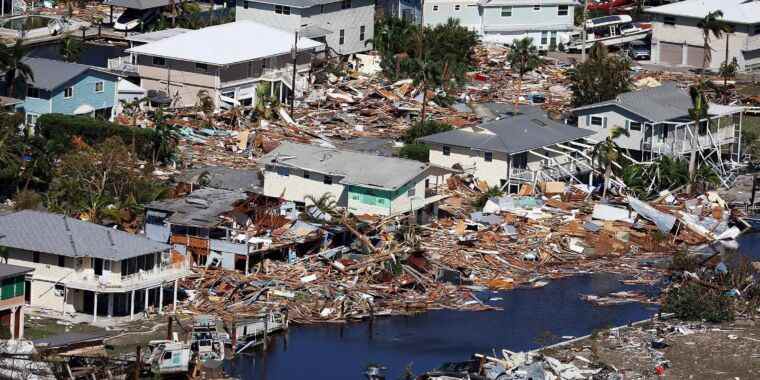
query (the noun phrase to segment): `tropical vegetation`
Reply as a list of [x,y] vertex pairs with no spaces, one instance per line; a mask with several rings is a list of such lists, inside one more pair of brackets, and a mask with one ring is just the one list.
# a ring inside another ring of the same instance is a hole
[[588,59],[584,62],[579,63],[567,72],[571,83],[570,88],[573,92],[572,105],[576,107],[592,104],[613,99],[619,95],[631,89],[631,67],[628,59],[608,54],[608,50],[604,45],[597,43],[590,50]]

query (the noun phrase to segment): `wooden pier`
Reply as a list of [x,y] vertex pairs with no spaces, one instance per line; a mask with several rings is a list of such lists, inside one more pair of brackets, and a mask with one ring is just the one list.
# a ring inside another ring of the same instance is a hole
[[232,347],[235,355],[246,350],[260,346],[266,349],[268,335],[282,331],[287,330],[288,324],[287,312],[277,311],[270,311],[266,314],[259,317],[254,317],[237,320],[233,322],[233,328],[230,329],[232,342]]

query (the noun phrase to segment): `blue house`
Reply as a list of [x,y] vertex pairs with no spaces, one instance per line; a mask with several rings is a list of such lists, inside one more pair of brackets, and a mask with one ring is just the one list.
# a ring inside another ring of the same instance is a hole
[[16,96],[23,101],[16,106],[17,110],[26,114],[26,121],[33,126],[40,115],[50,113],[59,113],[73,115],[84,115],[97,116],[109,120],[113,115],[114,107],[117,103],[117,88],[118,76],[90,66],[79,64],[41,58],[25,58],[24,62],[31,68],[34,78],[26,81],[26,83],[17,85]]

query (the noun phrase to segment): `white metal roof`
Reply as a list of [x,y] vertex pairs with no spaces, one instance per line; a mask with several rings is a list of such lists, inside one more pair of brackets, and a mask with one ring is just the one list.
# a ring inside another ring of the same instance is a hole
[[[126,50],[131,53],[221,66],[284,54],[291,51],[294,43],[294,33],[278,29],[251,21],[238,21],[230,23],[209,27],[188,32]],[[298,38],[298,51],[316,48],[323,45],[319,42],[304,38]]]
[[650,13],[695,18],[699,19],[703,18],[710,12],[721,10],[723,13],[723,20],[730,22],[742,24],[751,24],[760,23],[760,0],[686,0],[683,1],[645,9]]

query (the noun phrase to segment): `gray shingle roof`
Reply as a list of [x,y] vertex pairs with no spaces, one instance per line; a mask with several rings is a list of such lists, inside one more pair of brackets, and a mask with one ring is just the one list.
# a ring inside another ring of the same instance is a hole
[[288,142],[283,142],[279,147],[261,158],[259,162],[263,164],[273,164],[341,177],[340,183],[350,185],[358,185],[390,190],[395,190],[403,186],[429,168],[429,165],[416,161],[391,157],[386,157],[352,151]]
[[80,64],[42,58],[27,57],[22,61],[32,68],[34,79],[27,82],[35,88],[52,91],[89,70],[95,70],[93,67]]
[[234,205],[248,198],[244,192],[207,188],[204,188],[194,191],[183,198],[152,202],[145,207],[148,209],[158,210],[172,213],[168,219],[170,223],[178,225],[190,226],[211,227],[218,225],[221,221],[218,217],[222,214],[231,211],[234,207]]
[[633,91],[621,94],[615,99],[573,109],[574,112],[597,108],[611,105],[618,106],[636,114],[652,122],[660,122],[679,118],[688,117],[688,111],[692,106],[691,98],[687,92],[681,89],[671,82],[666,82],[660,86],[644,88],[637,91]]
[[479,150],[512,154],[524,152],[529,150],[584,138],[593,134],[594,132],[570,126],[533,114],[505,118],[482,124],[472,129],[459,129],[427,136],[417,140],[422,142],[463,147]]
[[173,179],[177,182],[182,182],[192,184],[198,184],[199,179],[204,173],[208,173],[208,187],[219,189],[243,192],[248,191],[260,191],[262,184],[260,176],[260,170],[256,169],[240,169],[221,166],[202,166],[185,170]]
[[7,264],[0,264],[0,280],[21,275],[34,271],[34,269],[26,267]]
[[25,210],[0,217],[0,245],[23,250],[61,255],[71,257],[92,257],[113,260],[120,260],[147,254],[168,250],[171,246],[150,240],[146,238],[121,231],[57,214],[29,210]]

